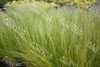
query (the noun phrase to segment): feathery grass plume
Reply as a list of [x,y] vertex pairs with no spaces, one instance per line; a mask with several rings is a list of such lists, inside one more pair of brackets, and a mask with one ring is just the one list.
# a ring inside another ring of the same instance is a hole
[[77,9],[73,12],[69,10],[65,9],[64,10],[58,9],[48,9],[42,4],[23,4],[19,5],[11,6],[7,8],[7,12],[6,14],[2,13],[0,13],[0,57],[4,57],[7,56],[12,59],[14,60],[15,59],[21,60],[27,67],[99,67],[100,65],[100,54],[99,56],[100,50],[100,17],[99,17],[84,10],[78,9]]

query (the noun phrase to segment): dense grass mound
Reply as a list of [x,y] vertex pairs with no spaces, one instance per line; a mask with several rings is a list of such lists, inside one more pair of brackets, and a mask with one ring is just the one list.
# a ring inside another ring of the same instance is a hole
[[16,59],[21,61],[28,67],[99,67],[100,65],[100,17],[94,15],[86,11],[77,9],[75,12],[70,12],[70,11],[66,9],[62,10],[58,9],[47,9],[44,7],[40,5],[32,4],[21,4],[23,5],[12,6],[7,8],[7,13],[1,13],[0,11],[0,57],[6,57],[10,61],[13,63]]
[[100,1],[100,0],[38,0],[40,1],[53,2],[60,5],[66,5],[64,4],[71,5],[75,5],[82,8],[87,8],[92,4],[93,4],[98,1]]
[[8,2],[9,2],[14,0],[0,0],[0,5],[3,5]]

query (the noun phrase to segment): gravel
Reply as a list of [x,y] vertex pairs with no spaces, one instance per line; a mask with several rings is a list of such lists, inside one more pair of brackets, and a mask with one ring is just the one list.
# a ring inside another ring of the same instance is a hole
[[99,14],[100,16],[100,1],[99,1],[94,4],[90,6],[89,11],[93,13]]
[[[92,13],[95,14],[100,15],[100,1],[97,2],[89,7],[87,10]],[[72,12],[73,12],[77,9],[81,9],[75,6],[71,6],[65,5],[63,6],[59,9],[63,10],[67,9]]]

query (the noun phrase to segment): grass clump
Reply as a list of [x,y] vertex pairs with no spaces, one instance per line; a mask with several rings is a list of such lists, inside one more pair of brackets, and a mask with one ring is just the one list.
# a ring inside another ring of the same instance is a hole
[[10,1],[14,1],[12,0],[1,0],[0,3],[0,5],[4,5],[6,3]]
[[72,12],[66,9],[62,10],[58,9],[48,9],[43,6],[35,4],[20,4],[22,5],[11,6],[7,8],[7,13],[0,13],[0,57],[6,57],[6,55],[9,59],[13,60],[12,62],[16,59],[20,60],[28,67],[71,67],[98,67],[100,66],[99,61],[100,63],[100,17],[94,15],[84,10],[76,9],[75,12]]
[[73,5],[83,8],[87,8],[92,4],[93,4],[99,0],[40,0],[40,1],[53,2],[60,5],[65,5],[65,4],[69,5]]

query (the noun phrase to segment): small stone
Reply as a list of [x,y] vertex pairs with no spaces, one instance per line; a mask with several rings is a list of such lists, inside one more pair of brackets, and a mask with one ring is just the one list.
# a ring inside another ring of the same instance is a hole
[[0,60],[0,67],[11,67],[9,63],[8,64],[5,60],[1,59]]
[[24,64],[20,61],[15,61],[15,67],[26,67],[25,64]]

